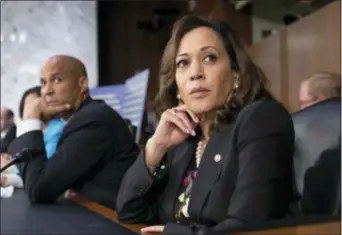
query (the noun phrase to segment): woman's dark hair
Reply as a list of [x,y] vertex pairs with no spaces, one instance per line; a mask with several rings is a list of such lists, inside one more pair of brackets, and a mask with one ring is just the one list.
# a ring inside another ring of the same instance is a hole
[[35,94],[40,97],[41,95],[41,88],[40,86],[36,86],[34,87],[33,87],[25,91],[20,101],[19,108],[19,115],[21,119],[23,118],[23,114],[24,108],[26,97],[32,94]]
[[200,17],[191,16],[185,16],[176,22],[173,27],[171,37],[167,44],[162,57],[159,74],[159,90],[155,101],[158,116],[160,117],[161,113],[170,108],[177,106],[178,102],[177,97],[177,87],[175,79],[176,64],[175,60],[180,42],[183,36],[190,31],[199,27],[207,27],[212,29],[220,35],[226,51],[230,59],[230,66],[232,71],[236,72],[239,76],[239,88],[235,91],[231,91],[225,104],[217,108],[213,127],[220,123],[228,122],[234,118],[243,107],[257,99],[264,98],[270,98],[271,96],[266,88],[268,82],[265,75],[259,67],[255,65],[241,43],[233,29],[227,23],[219,22],[212,22]]

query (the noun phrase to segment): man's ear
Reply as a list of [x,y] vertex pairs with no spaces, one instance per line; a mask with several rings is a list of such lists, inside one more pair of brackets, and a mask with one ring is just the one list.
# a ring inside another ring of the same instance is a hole
[[320,95],[315,97],[317,98],[315,99],[318,103],[319,102],[326,100],[326,97]]
[[81,89],[82,94],[83,93],[89,90],[89,86],[87,77],[81,76],[83,77],[80,77],[79,81],[79,85]]

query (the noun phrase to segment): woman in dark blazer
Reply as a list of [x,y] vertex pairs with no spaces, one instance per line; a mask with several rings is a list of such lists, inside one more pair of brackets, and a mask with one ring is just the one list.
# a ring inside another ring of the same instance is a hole
[[293,125],[290,115],[266,90],[266,79],[262,71],[253,63],[228,25],[221,23],[216,24],[194,16],[187,16],[177,21],[173,29],[172,35],[165,49],[160,68],[160,88],[157,98],[160,116],[160,121],[153,136],[148,140],[145,150],[126,173],[121,185],[116,208],[120,220],[127,223],[148,223],[154,226],[143,228],[142,233],[159,232],[166,234],[185,234],[221,231],[246,225],[284,217],[287,213],[292,197],[292,161],[294,136]]

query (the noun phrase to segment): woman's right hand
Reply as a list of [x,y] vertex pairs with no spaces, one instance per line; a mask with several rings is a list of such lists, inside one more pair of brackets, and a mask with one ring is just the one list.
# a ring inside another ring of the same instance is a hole
[[171,147],[180,143],[186,139],[189,135],[195,136],[195,129],[199,122],[198,118],[188,109],[187,109],[186,105],[183,104],[174,108],[166,110],[161,116],[161,118],[154,134],[148,141],[146,145],[145,158],[146,163],[150,168],[154,168],[158,165],[166,151]]

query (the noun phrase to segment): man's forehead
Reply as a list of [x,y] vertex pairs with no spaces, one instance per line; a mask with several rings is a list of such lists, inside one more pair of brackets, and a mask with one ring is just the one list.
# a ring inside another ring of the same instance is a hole
[[63,74],[63,76],[71,76],[76,78],[77,77],[86,76],[86,72],[84,66],[81,61],[73,57],[60,55],[57,55],[52,57],[48,59],[41,69],[41,78],[53,76],[55,74]]
[[308,85],[306,81],[302,82],[300,87],[299,98],[304,100],[308,98]]
[[64,72],[67,68],[67,60],[61,57],[53,57],[49,59],[48,59],[44,65],[42,66],[41,71],[42,74],[51,74],[60,73]]

